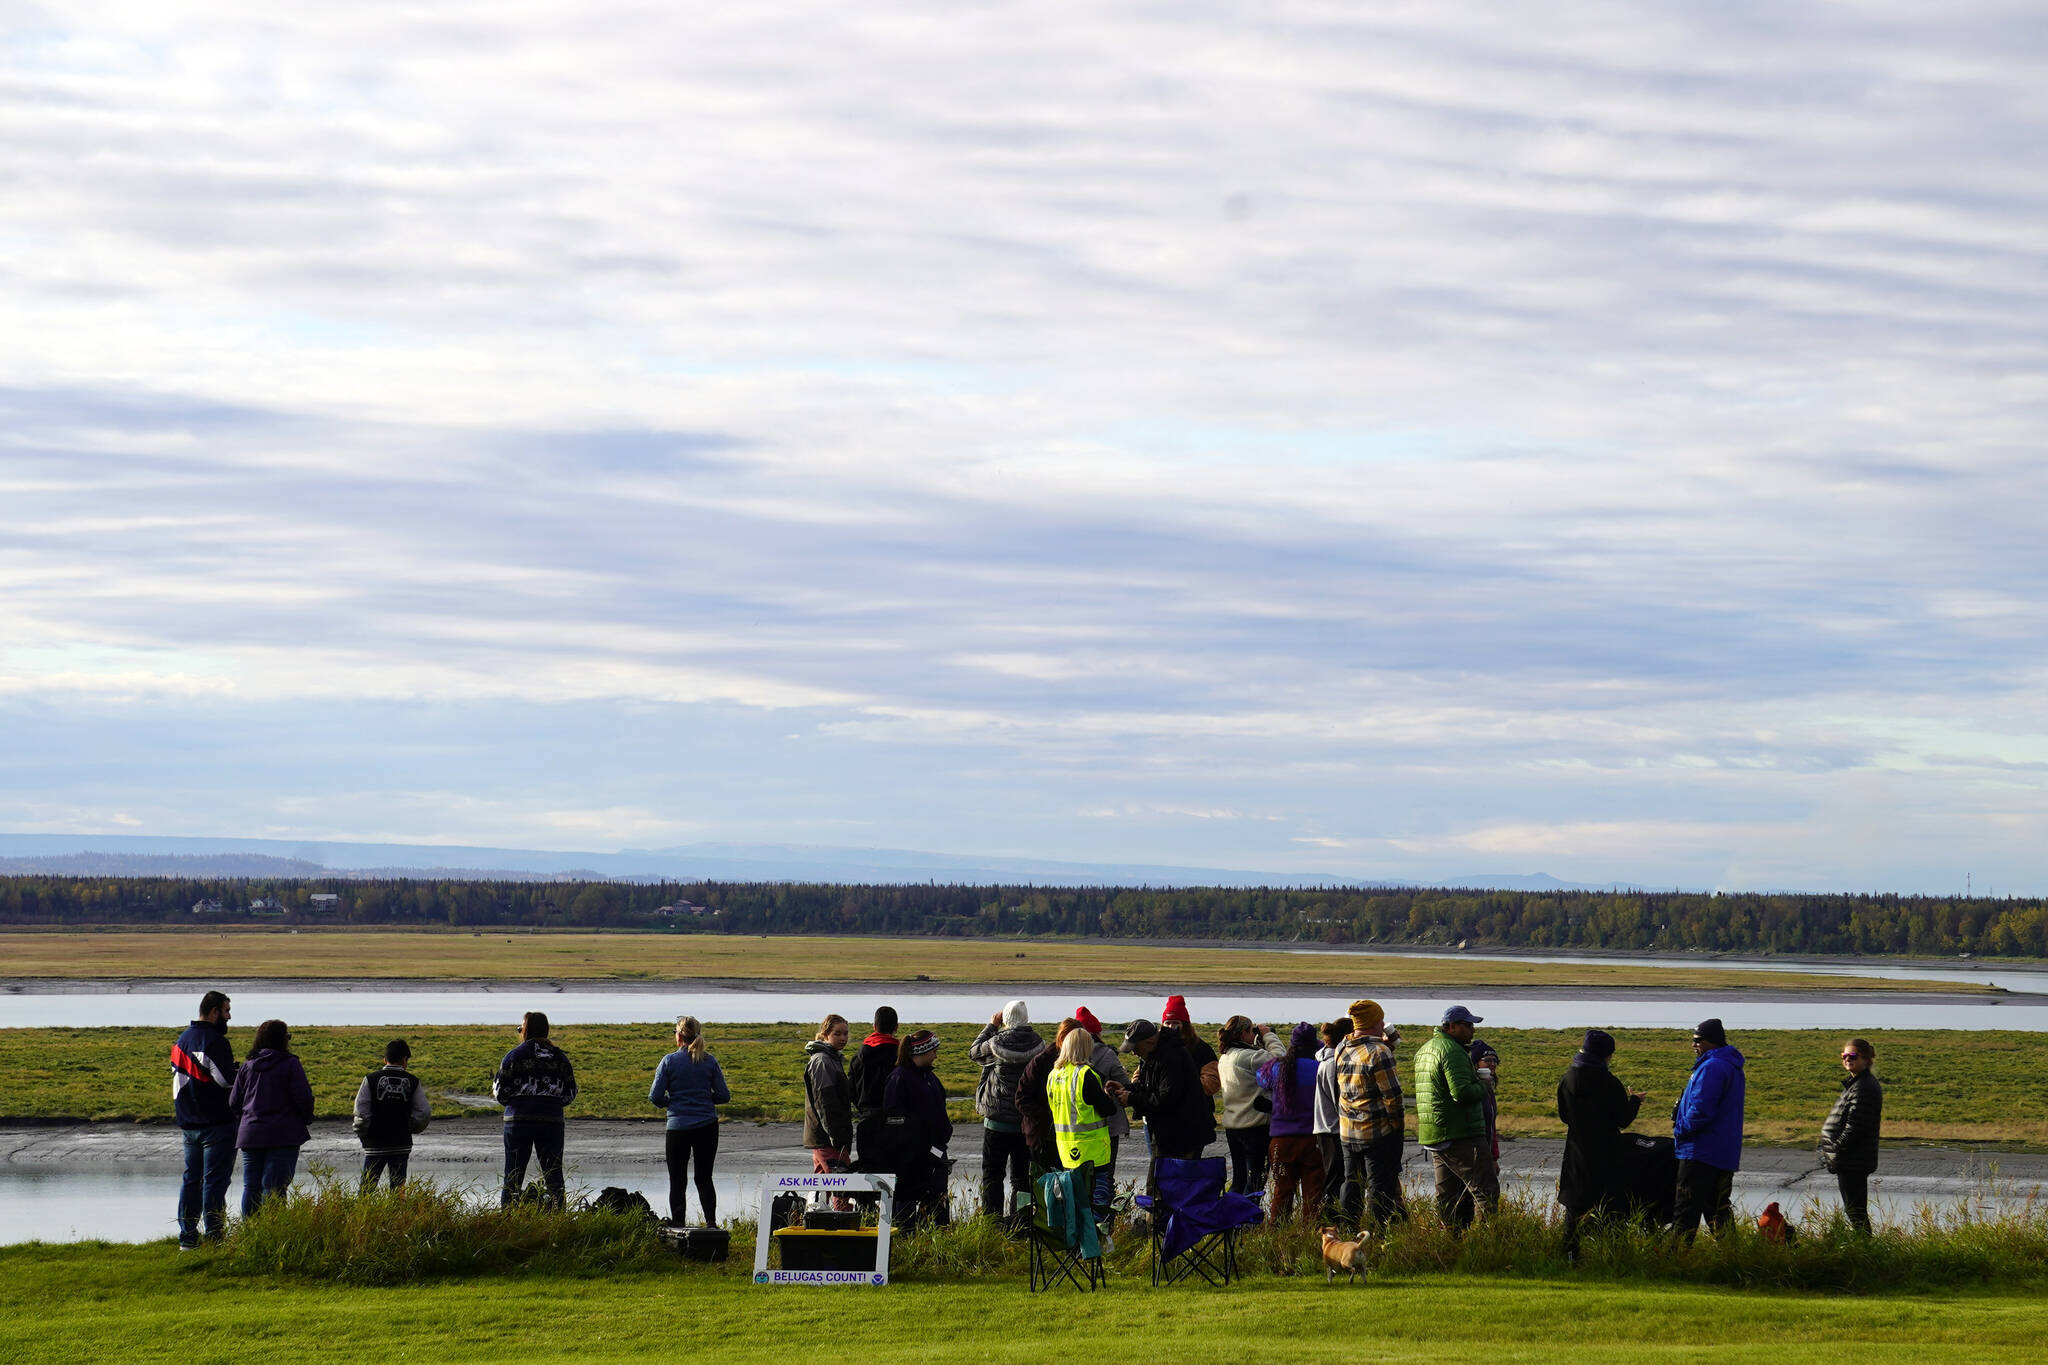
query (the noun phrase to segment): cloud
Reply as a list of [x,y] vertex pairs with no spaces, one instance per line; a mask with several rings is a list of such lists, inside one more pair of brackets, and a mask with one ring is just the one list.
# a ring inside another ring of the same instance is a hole
[[[284,820],[236,791],[287,774],[232,742],[234,716],[284,736],[355,700],[386,707],[347,795],[304,826],[324,838],[428,828],[503,843],[583,810],[630,842],[703,781],[675,751],[607,750],[620,795],[431,819],[436,803],[523,780],[582,787],[584,750],[550,736],[640,725],[716,751],[744,798],[686,819],[704,837],[860,827],[887,845],[1015,853],[1422,875],[1482,870],[1442,859],[1542,856],[1569,879],[1808,878],[1943,886],[1959,829],[2018,886],[2040,791],[2048,470],[2038,457],[2048,387],[2038,26],[2020,6],[1663,9],[1569,4],[1528,25],[1479,6],[1286,7],[1256,19],[1217,6],[688,11],[645,5],[296,9],[226,4],[12,12],[0,51],[0,100],[10,131],[0,242],[0,373],[0,706],[47,809],[238,827]],[[550,766],[478,759],[396,789],[368,770],[438,746],[459,707],[491,712]],[[89,779],[55,771],[39,717],[153,717]],[[186,766],[178,803],[133,800],[185,732],[222,741]],[[1891,838],[1874,847],[1836,813],[1883,802]]]

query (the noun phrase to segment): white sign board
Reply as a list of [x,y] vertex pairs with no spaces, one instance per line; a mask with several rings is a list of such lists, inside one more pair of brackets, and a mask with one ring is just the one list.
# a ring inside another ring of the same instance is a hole
[[[878,1287],[888,1283],[890,1232],[895,1177],[890,1175],[808,1174],[762,1177],[762,1197],[757,1229],[754,1282],[758,1284],[855,1285]],[[774,1199],[789,1191],[811,1196],[822,1194],[878,1193],[879,1213],[874,1269],[870,1270],[804,1270],[770,1269],[768,1265],[772,1237],[769,1232]]]

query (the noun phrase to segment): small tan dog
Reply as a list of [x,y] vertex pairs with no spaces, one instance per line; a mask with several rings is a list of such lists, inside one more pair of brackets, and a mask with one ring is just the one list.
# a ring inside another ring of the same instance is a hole
[[1366,1241],[1370,1236],[1369,1230],[1361,1230],[1359,1241],[1340,1241],[1335,1228],[1325,1227],[1320,1230],[1322,1242],[1322,1258],[1326,1267],[1326,1283],[1333,1283],[1337,1272],[1342,1269],[1347,1275],[1347,1279],[1364,1285],[1366,1279],[1365,1256]]

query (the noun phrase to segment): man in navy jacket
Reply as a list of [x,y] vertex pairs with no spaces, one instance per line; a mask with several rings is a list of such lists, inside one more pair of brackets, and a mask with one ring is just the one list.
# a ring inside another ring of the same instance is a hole
[[1745,1084],[1743,1055],[1728,1044],[1721,1019],[1711,1017],[1697,1027],[1692,1038],[1696,1059],[1692,1073],[1674,1110],[1673,1125],[1677,1163],[1675,1227],[1690,1243],[1703,1216],[1717,1234],[1732,1220],[1732,1176],[1739,1168],[1744,1119]]
[[566,1206],[563,1166],[565,1106],[576,1098],[577,1085],[568,1056],[548,1040],[549,1021],[545,1013],[535,1011],[524,1014],[519,1044],[504,1056],[494,1079],[493,1096],[504,1108],[504,1175],[500,1203],[508,1206],[521,1194],[529,1159],[537,1157],[550,1202],[557,1208]]
[[175,1117],[183,1135],[184,1169],[177,1212],[180,1250],[190,1250],[200,1246],[202,1212],[206,1237],[216,1239],[224,1234],[227,1192],[235,1162],[235,1120],[229,1108],[229,1095],[236,1073],[236,1062],[225,1029],[231,1015],[230,998],[218,990],[206,992],[200,1002],[198,1015],[172,1045],[170,1058]]

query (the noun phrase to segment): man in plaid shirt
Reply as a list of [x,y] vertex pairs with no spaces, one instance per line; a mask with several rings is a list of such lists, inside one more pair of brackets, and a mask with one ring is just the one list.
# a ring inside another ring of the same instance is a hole
[[1373,1221],[1405,1220],[1406,1210],[1400,1182],[1405,1135],[1405,1106],[1393,1045],[1398,1042],[1399,1032],[1385,1027],[1383,1010],[1374,1000],[1355,1000],[1348,1009],[1354,1030],[1338,1047],[1335,1062],[1339,1101],[1339,1136],[1344,1148],[1345,1177],[1342,1200],[1345,1217],[1356,1225],[1364,1215],[1366,1188],[1371,1190]]

